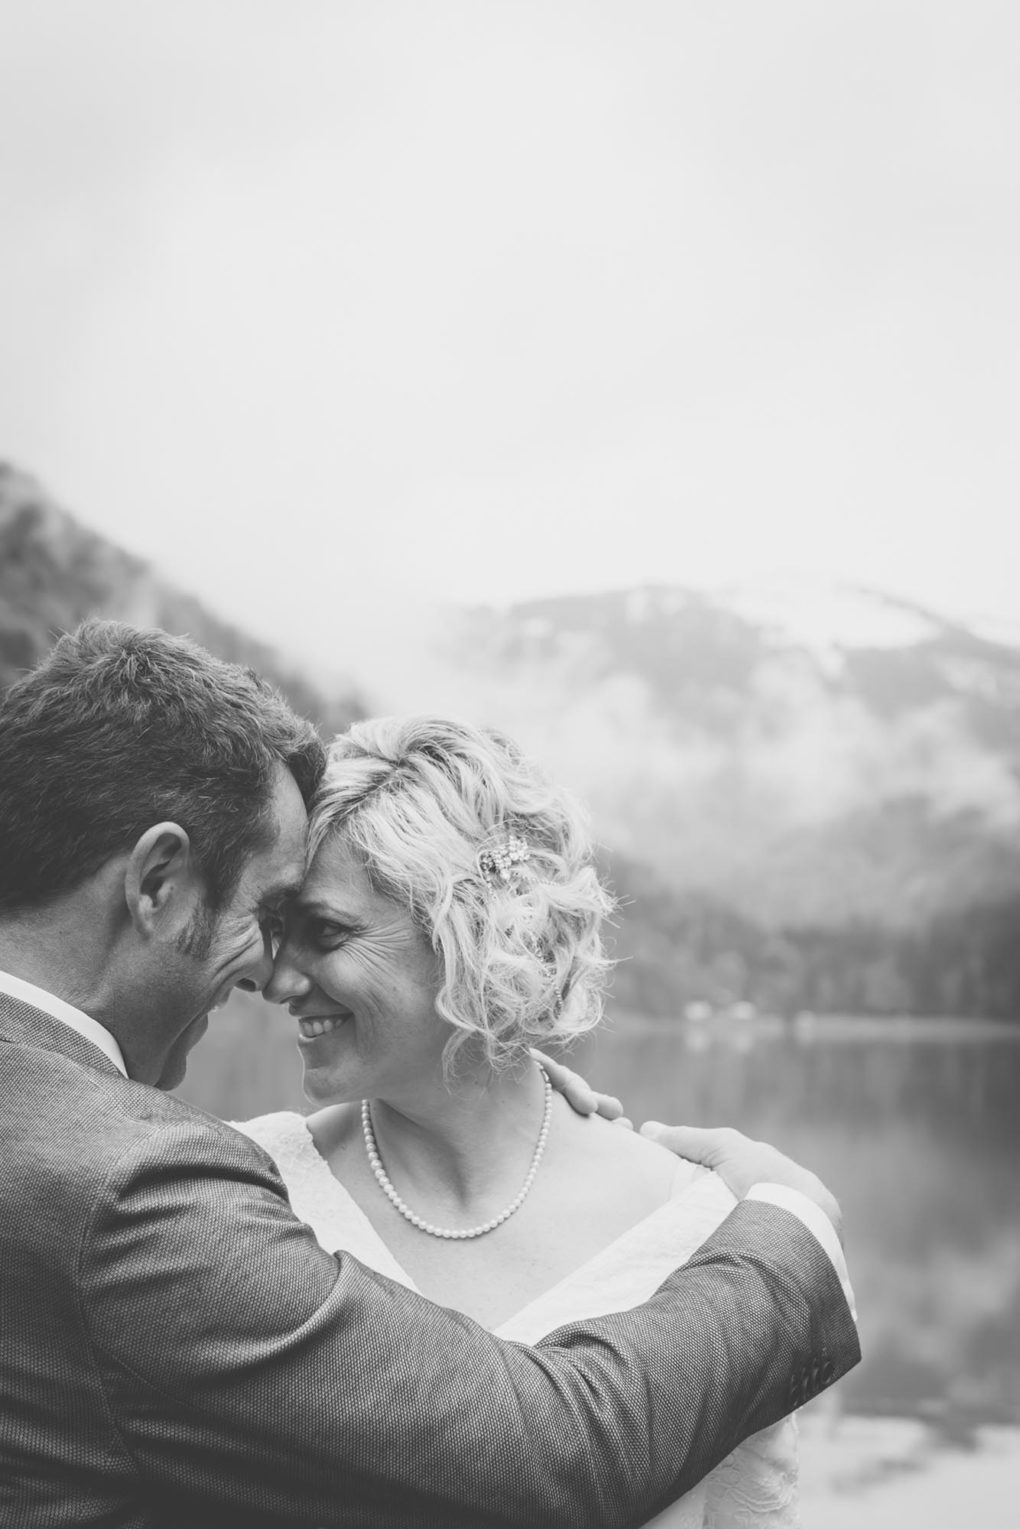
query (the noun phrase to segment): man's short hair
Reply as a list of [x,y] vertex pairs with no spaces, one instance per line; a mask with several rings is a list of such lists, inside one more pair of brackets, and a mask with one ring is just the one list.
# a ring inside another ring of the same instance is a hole
[[247,858],[266,842],[272,830],[271,804],[279,765],[289,768],[307,804],[322,775],[325,751],[312,725],[294,714],[280,694],[252,671],[217,659],[187,639],[110,621],[90,620],[60,639],[44,661],[13,685],[0,702],[0,911],[40,907],[83,883],[115,855],[129,850],[149,826],[168,819],[188,831],[212,908],[218,907],[234,888]]

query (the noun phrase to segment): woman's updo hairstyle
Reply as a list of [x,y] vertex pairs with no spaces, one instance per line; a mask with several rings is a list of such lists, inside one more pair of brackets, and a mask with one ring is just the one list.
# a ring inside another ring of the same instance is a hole
[[562,1043],[595,1026],[602,1016],[602,992],[610,963],[603,955],[600,928],[613,903],[594,871],[584,814],[572,796],[557,786],[506,736],[456,721],[425,716],[376,718],[356,723],[332,743],[325,775],[311,806],[308,861],[327,839],[337,835],[359,856],[376,891],[408,909],[441,959],[443,976],[436,1009],[453,1029],[443,1057],[449,1075],[463,1045],[497,1068],[519,1061],[529,1046]]

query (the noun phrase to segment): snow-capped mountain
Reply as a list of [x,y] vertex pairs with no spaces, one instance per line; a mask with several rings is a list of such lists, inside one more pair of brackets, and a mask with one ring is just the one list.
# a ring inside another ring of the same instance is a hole
[[652,865],[672,887],[706,889],[767,924],[839,923],[855,918],[909,927],[942,911],[1020,889],[1020,650],[873,591],[798,587],[705,592],[659,587],[541,600],[499,611],[466,612],[445,644],[446,661],[460,674],[462,706],[517,734],[587,798],[604,842]]
[[778,1011],[911,1012],[1020,1016],[1020,646],[869,590],[779,586],[703,591],[657,587],[539,600],[500,610],[478,608],[431,620],[380,612],[380,634],[389,629],[390,649],[362,634],[360,694],[322,682],[161,580],[147,565],[78,524],[25,476],[0,466],[0,687],[37,660],[58,633],[93,612],[189,633],[222,656],[259,667],[329,734],[366,709],[456,712],[509,730],[586,799],[621,901],[615,999],[619,1009],[674,1017],[690,1001],[749,1002]]

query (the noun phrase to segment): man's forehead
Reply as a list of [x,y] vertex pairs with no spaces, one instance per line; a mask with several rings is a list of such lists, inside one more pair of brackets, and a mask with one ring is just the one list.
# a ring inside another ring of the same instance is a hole
[[266,900],[279,901],[293,896],[300,888],[304,876],[307,829],[307,811],[296,782],[288,770],[281,769],[276,783],[272,807],[273,831],[268,846],[254,856],[249,866],[260,896]]
[[303,862],[288,873],[280,876],[277,880],[268,890],[273,899],[282,902],[291,902],[299,895],[303,882]]
[[247,900],[253,903],[278,904],[292,900],[301,888],[304,872],[304,855],[282,855],[272,849],[261,854],[257,852],[249,861],[245,869],[243,879],[247,889]]

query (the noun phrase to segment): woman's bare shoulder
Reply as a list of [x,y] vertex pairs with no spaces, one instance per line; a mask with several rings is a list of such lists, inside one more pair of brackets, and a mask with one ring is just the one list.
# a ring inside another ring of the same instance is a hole
[[566,1107],[561,1113],[561,1137],[563,1166],[575,1175],[600,1178],[606,1187],[611,1185],[620,1192],[636,1192],[661,1204],[673,1196],[700,1172],[695,1166],[628,1128],[609,1122],[599,1116],[581,1117]]
[[352,1102],[325,1106],[307,1117],[305,1123],[320,1154],[330,1162],[335,1154],[344,1152],[361,1141],[360,1107]]

